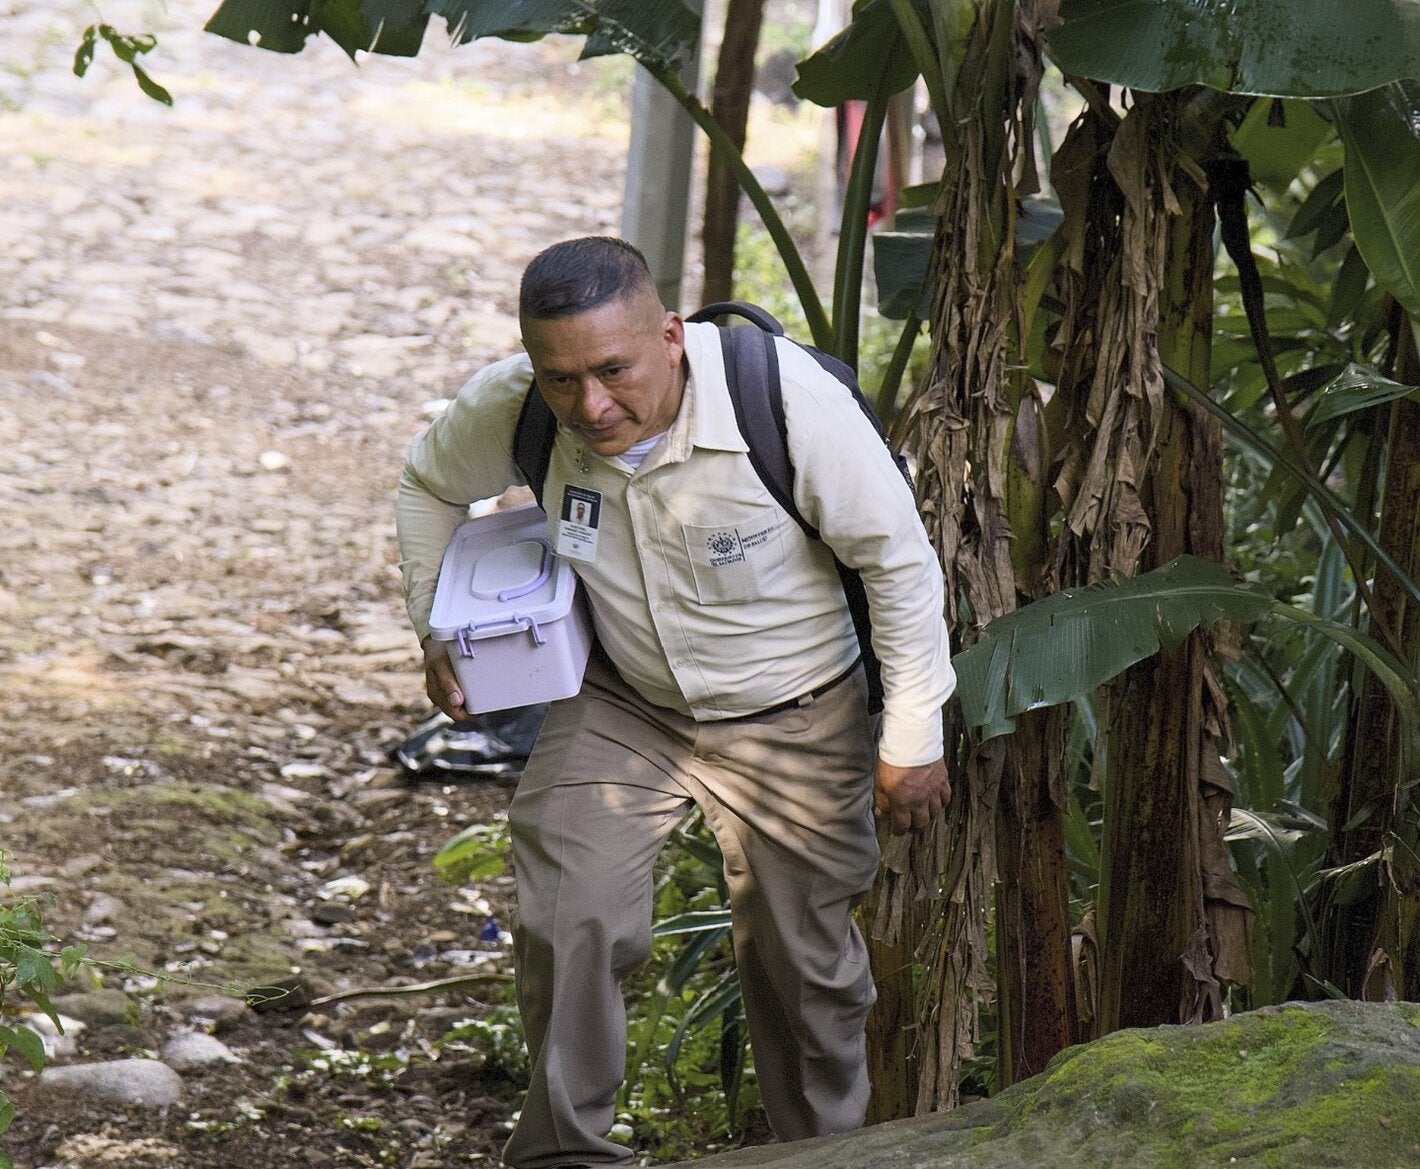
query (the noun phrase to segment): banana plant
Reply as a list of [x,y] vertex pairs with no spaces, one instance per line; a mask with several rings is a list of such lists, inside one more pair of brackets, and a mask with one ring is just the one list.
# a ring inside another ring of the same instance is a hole
[[281,53],[299,53],[312,36],[325,34],[354,60],[359,52],[413,57],[420,51],[431,16],[443,17],[452,40],[459,45],[486,36],[529,42],[551,33],[587,36],[585,57],[623,51],[673,66],[689,55],[699,34],[698,16],[680,0],[660,0],[653,4],[640,0],[318,0],[223,0],[205,26],[207,31],[246,44]]
[[1156,570],[1129,578],[1059,592],[988,623],[976,643],[953,658],[965,721],[987,740],[1012,731],[1015,720],[1028,711],[1084,698],[1134,664],[1181,642],[1196,629],[1222,621],[1249,626],[1271,616],[1327,638],[1357,656],[1393,696],[1412,732],[1420,728],[1420,678],[1376,640],[1346,624],[1274,599],[1263,587],[1235,580],[1223,566],[1185,555]]

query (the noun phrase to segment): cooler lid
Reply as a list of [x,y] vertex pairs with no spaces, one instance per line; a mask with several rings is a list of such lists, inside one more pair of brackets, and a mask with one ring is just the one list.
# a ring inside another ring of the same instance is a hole
[[501,636],[525,627],[524,622],[554,622],[566,616],[572,607],[577,582],[569,564],[552,551],[547,539],[544,513],[533,505],[470,520],[458,526],[446,549],[429,623],[435,638],[448,641],[463,636],[474,638]]
[[481,600],[511,601],[525,597],[537,591],[547,583],[553,571],[555,559],[546,541],[539,539],[526,539],[507,546],[490,549],[476,558],[470,578],[470,586],[473,596]]

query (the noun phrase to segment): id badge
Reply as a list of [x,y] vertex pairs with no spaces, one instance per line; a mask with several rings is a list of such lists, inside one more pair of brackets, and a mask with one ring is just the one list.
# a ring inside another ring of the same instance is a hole
[[565,485],[556,532],[555,549],[560,556],[592,564],[596,559],[602,497],[601,492],[573,485]]

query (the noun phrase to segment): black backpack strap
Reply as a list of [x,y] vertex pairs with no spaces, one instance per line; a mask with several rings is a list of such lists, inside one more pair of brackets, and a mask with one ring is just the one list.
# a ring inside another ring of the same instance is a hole
[[537,389],[535,381],[530,383],[515,429],[513,440],[513,458],[540,506],[542,506],[544,487],[557,429],[556,419]]
[[787,435],[777,354],[773,334],[758,329],[720,328],[720,338],[725,365],[727,386],[739,430],[747,445],[747,457],[767,491],[811,539],[819,539],[819,532],[801,514],[793,499],[794,469],[788,452]]
[[[882,440],[911,490],[915,488],[907,461],[893,445],[876,413],[859,388],[855,372],[847,363],[811,345],[794,342],[851,393],[861,412]],[[728,316],[737,316],[757,326],[763,333],[781,337],[786,335],[782,325],[771,313],[759,306],[745,301],[726,301],[709,304],[686,318],[688,323],[713,322]],[[772,400],[777,426],[773,431],[758,427],[747,429],[732,377],[731,392],[742,434],[751,445],[762,436],[776,433],[787,450],[787,433],[783,421],[782,398],[778,379],[777,358],[772,342],[766,337],[765,342],[769,364],[769,380],[751,385],[763,384]],[[817,538],[818,532],[805,522],[792,503],[792,468],[785,454],[788,477],[780,477],[776,467],[774,476],[761,475],[770,491],[811,537]],[[721,328],[722,346],[725,352],[727,375],[732,369],[729,335],[733,330]],[[758,365],[743,365],[742,370],[758,378]],[[788,504],[776,488],[776,484],[787,484]],[[751,460],[759,471],[759,465],[751,453]]]
[[872,647],[872,626],[866,590],[860,573],[844,564],[835,557],[834,562],[859,642],[866,677],[869,712],[876,714],[883,709],[883,688],[881,678],[881,662]]
[[759,306],[745,301],[724,301],[709,304],[687,317],[686,321],[691,323],[714,322],[719,318],[726,316],[738,316],[756,325],[759,329],[776,336],[784,336],[783,325],[771,313]]

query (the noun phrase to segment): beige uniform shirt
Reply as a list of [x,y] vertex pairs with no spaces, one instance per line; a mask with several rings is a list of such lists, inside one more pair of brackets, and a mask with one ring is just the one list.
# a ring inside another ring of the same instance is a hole
[[[915,767],[942,756],[941,708],[953,690],[939,566],[901,475],[849,392],[797,346],[780,341],[779,362],[796,506],[823,538],[814,542],[773,499],[749,462],[728,394],[716,325],[686,325],[687,381],[678,417],[638,468],[588,451],[574,434],[559,428],[543,493],[554,529],[566,485],[601,494],[596,559],[573,562],[589,596],[598,638],[626,681],[649,701],[704,721],[749,714],[803,694],[846,670],[860,651],[833,564],[833,554],[861,572],[869,601],[875,649],[882,664],[885,706],[878,754],[889,763]],[[420,638],[425,638],[444,547],[472,501],[493,496],[523,479],[512,458],[512,434],[531,379],[531,362],[521,353],[487,367],[471,378],[445,412],[412,445],[401,477],[397,512],[408,613]]]

